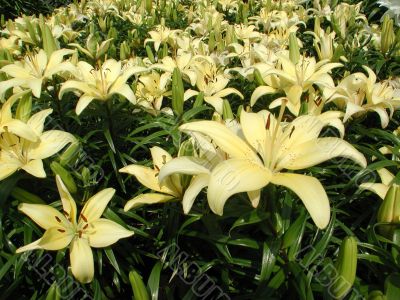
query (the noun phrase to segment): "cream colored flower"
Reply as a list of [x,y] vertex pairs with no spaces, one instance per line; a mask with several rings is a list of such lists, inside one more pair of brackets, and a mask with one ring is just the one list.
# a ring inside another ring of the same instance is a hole
[[111,98],[114,94],[119,94],[134,104],[136,104],[136,98],[132,90],[126,82],[132,75],[145,71],[147,69],[143,67],[133,67],[123,69],[120,61],[118,62],[113,59],[109,59],[102,64],[98,69],[93,68],[93,66],[83,61],[78,62],[77,67],[80,73],[76,74],[77,80],[69,80],[62,84],[59,94],[59,99],[67,92],[76,90],[82,92],[76,107],[76,112],[78,115],[94,100],[106,101]]
[[0,135],[0,181],[11,175],[18,170],[22,169],[33,176],[42,178],[46,177],[42,160],[51,156],[58,152],[68,144],[76,141],[73,135],[64,131],[56,130],[43,131],[46,117],[52,113],[52,109],[46,109],[35,114],[28,120],[26,124],[34,133],[33,137],[37,137],[37,140],[32,141],[16,135],[12,133],[6,127]]
[[4,97],[4,93],[10,88],[18,86],[31,89],[34,96],[40,99],[43,83],[47,80],[51,79],[53,75],[65,72],[76,73],[76,68],[70,61],[63,61],[64,56],[74,53],[74,50],[67,49],[63,49],[55,51],[51,54],[50,58],[48,58],[44,50],[40,49],[37,54],[28,54],[23,60],[4,66],[1,70],[11,77],[12,79],[0,82],[0,98]]
[[96,248],[102,248],[112,245],[120,239],[132,236],[135,233],[126,229],[113,221],[100,217],[103,213],[114,194],[115,190],[111,188],[104,189],[93,196],[87,201],[82,210],[77,221],[77,208],[74,200],[58,175],[56,175],[56,181],[63,208],[63,214],[49,205],[21,203],[18,209],[25,214],[41,227],[46,230],[41,238],[27,245],[17,249],[17,253],[36,249],[53,250],[60,250],[69,246],[71,267],[72,273],[76,279],[83,283],[87,283],[91,282],[94,276],[94,263],[91,247]]

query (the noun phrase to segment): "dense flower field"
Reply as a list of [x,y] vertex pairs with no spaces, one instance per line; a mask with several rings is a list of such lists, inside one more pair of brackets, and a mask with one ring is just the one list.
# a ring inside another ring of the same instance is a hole
[[23,16],[1,21],[0,52],[0,277],[1,299],[186,299],[400,299],[400,183],[398,173],[400,153],[400,5],[397,0],[364,1],[316,0],[212,0],[192,1],[162,0],[83,0],[54,10],[51,15]]

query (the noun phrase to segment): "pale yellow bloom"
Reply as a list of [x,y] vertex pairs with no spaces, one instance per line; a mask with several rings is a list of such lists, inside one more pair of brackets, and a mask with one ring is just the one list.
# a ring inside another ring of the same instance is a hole
[[[334,68],[340,67],[343,65],[339,63],[331,63],[327,60],[322,60],[317,63],[314,57],[309,57],[301,56],[299,62],[296,64],[291,61],[287,53],[278,54],[279,60],[278,67],[268,69],[262,72],[263,76],[274,75],[280,79],[275,83],[279,86],[279,90],[283,90],[289,100],[288,104],[288,108],[294,115],[298,115],[301,105],[301,97],[303,93],[308,91],[314,84],[322,89],[335,87],[331,77],[328,73]],[[262,96],[267,93],[272,93],[273,91],[267,88],[265,92],[263,92],[264,87],[258,87],[253,93],[251,100],[251,106]]]
[[127,173],[136,177],[139,182],[150,189],[155,192],[141,194],[128,201],[123,209],[127,211],[135,207],[147,204],[162,203],[174,199],[180,199],[183,194],[183,188],[182,188],[179,175],[172,175],[165,180],[161,186],[158,179],[160,170],[163,166],[165,164],[172,159],[171,155],[166,151],[159,147],[155,146],[150,149],[153,161],[153,168],[147,167],[140,165],[129,165],[119,170],[121,173]]
[[364,65],[364,69],[368,72],[368,77],[360,72],[351,74],[343,79],[337,86],[329,100],[329,101],[333,101],[341,108],[346,107],[344,122],[348,120],[350,117],[359,115],[368,111],[375,111],[380,117],[382,129],[388,125],[390,118],[386,110],[389,109],[390,113],[390,117],[393,113],[394,109],[400,106],[400,97],[395,97],[395,91],[391,85],[387,81],[381,82],[376,82],[376,74],[369,68]]
[[342,156],[353,160],[365,168],[366,162],[364,156],[348,143],[341,139],[332,137],[318,138],[325,123],[313,116],[300,116],[287,125],[277,120],[269,111],[262,111],[258,113],[247,113],[242,110],[240,119],[241,127],[241,132],[236,134],[220,123],[212,121],[200,121],[182,125],[180,129],[186,132],[198,132],[208,136],[225,152],[229,155],[229,159],[218,164],[211,172],[208,187],[208,200],[210,207],[214,213],[222,215],[224,204],[231,195],[241,192],[251,192],[256,205],[262,188],[271,182],[277,185],[282,185],[294,191],[303,202],[316,225],[320,228],[325,228],[329,222],[330,214],[329,200],[322,185],[316,178],[299,174],[285,172],[281,170],[298,170],[305,169],[335,157]]
[[94,274],[94,263],[91,247],[96,248],[101,248],[110,246],[120,239],[132,236],[134,232],[128,230],[113,221],[100,217],[103,213],[114,194],[115,190],[111,188],[104,189],[93,196],[87,201],[82,210],[77,221],[77,208],[74,200],[58,175],[56,175],[56,181],[63,208],[63,214],[49,205],[21,203],[18,209],[25,214],[41,227],[46,230],[43,236],[39,239],[27,245],[17,249],[17,253],[36,249],[53,250],[60,250],[69,246],[71,267],[72,273],[76,279],[83,283],[87,283],[92,281]]
[[40,98],[43,83],[52,78],[53,75],[65,72],[75,73],[76,69],[75,67],[70,61],[63,61],[64,56],[74,53],[74,51],[69,49],[63,49],[55,51],[51,54],[50,58],[48,58],[44,50],[40,49],[37,54],[29,54],[25,56],[24,60],[15,62],[15,63],[4,66],[1,70],[11,77],[12,79],[0,82],[0,98],[4,97],[4,94],[9,88],[18,86],[31,89],[34,96]]
[[56,130],[43,131],[44,127],[45,118],[53,112],[50,108],[39,112],[35,114],[28,120],[26,124],[31,129],[25,133],[34,132],[33,138],[37,137],[35,142],[13,134],[6,127],[0,136],[0,180],[1,180],[11,175],[18,170],[22,169],[33,176],[42,178],[46,176],[43,166],[42,160],[51,156],[58,152],[68,144],[76,141],[73,135],[64,131]]
[[114,94],[119,94],[134,104],[136,104],[136,98],[132,90],[126,82],[132,75],[145,71],[147,69],[143,67],[134,67],[123,69],[120,61],[118,62],[113,59],[109,59],[102,64],[97,70],[91,65],[83,61],[78,62],[77,67],[80,73],[76,76],[78,80],[69,80],[64,83],[63,84],[60,90],[59,97],[61,99],[63,95],[67,92],[76,90],[82,92],[76,107],[76,112],[78,115],[94,100],[106,101],[111,98]]

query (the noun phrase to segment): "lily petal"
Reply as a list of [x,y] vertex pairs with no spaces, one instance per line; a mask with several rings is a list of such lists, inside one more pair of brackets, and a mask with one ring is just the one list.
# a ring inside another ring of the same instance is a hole
[[66,232],[67,231],[63,228],[59,226],[57,227],[53,227],[48,229],[40,239],[27,245],[17,249],[16,253],[20,253],[25,251],[38,249],[53,250],[58,250],[63,249],[69,245],[74,235],[70,233]]
[[201,191],[201,190],[207,186],[209,182],[210,176],[209,174],[202,174],[195,176],[190,183],[190,184],[186,190],[184,196],[182,200],[183,210],[185,214],[188,214],[190,211],[197,196]]
[[22,203],[18,207],[19,211],[25,214],[43,229],[47,230],[53,227],[68,227],[68,222],[64,215],[54,208],[48,205],[40,204],[36,204]]
[[58,152],[68,144],[76,141],[73,135],[69,133],[63,131],[57,130],[50,130],[43,133],[40,137],[41,142],[34,145],[29,154],[31,159],[43,159],[51,156]]
[[81,212],[81,216],[83,215],[88,223],[90,223],[100,218],[104,211],[106,207],[114,195],[115,193],[115,189],[111,188],[106,188],[88,199]]
[[287,150],[278,163],[276,167],[278,170],[283,169],[297,170],[307,168],[336,157],[344,157],[352,160],[364,168],[366,167],[367,163],[365,157],[350,144],[347,142],[341,139],[333,137],[327,137],[325,138],[319,138],[298,145]]
[[82,283],[87,283],[91,282],[94,276],[94,267],[93,254],[91,249],[89,245],[89,240],[81,238],[77,238],[72,241],[70,251],[70,255],[71,269],[72,273],[76,279]]
[[381,183],[363,183],[358,187],[362,190],[368,190],[376,194],[383,200],[385,197],[389,189],[389,186],[386,185]]
[[60,176],[56,174],[56,182],[59,194],[60,194],[64,212],[66,213],[72,223],[74,224],[76,223],[76,219],[77,209],[76,204],[74,200],[70,194],[68,190],[62,181]]
[[328,197],[322,185],[316,178],[300,174],[284,173],[277,173],[272,176],[271,183],[284,186],[293,191],[302,201],[314,222],[318,228],[323,229],[328,225],[330,217],[330,206]]
[[211,210],[218,215],[222,215],[225,203],[230,196],[237,193],[248,191],[252,191],[260,189],[268,184],[272,176],[270,170],[251,161],[244,159],[229,159],[218,164],[212,172],[210,178],[208,190],[208,200]]
[[174,196],[164,194],[152,193],[146,193],[138,196],[130,200],[126,203],[124,207],[124,211],[127,211],[133,208],[135,208],[139,207],[143,205],[148,205],[152,204],[163,203],[168,201],[174,198]]
[[215,121],[199,121],[197,122],[193,122],[182,125],[178,128],[182,131],[190,132],[191,131],[198,132],[206,135],[213,139],[213,140],[223,151],[227,153],[233,158],[245,158],[250,159],[256,161],[260,161],[257,155],[253,151],[247,143],[237,136],[230,130],[224,125]]
[[45,178],[46,176],[45,169],[44,171],[43,163],[41,159],[32,159],[34,160],[30,160],[27,164],[21,166],[21,169],[25,170],[28,173],[36,177],[41,178]]
[[90,223],[93,227],[93,233],[88,234],[89,243],[91,247],[99,248],[108,246],[113,244],[122,238],[126,238],[132,236],[134,232],[126,229],[117,223],[107,219],[102,218]]

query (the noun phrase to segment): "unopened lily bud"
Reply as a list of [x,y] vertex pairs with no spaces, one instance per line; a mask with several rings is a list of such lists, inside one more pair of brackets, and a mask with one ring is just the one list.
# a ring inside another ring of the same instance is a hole
[[255,69],[253,73],[254,79],[258,86],[264,86],[265,84],[265,83],[259,70],[257,69]]
[[103,33],[105,33],[107,29],[106,19],[104,18],[99,17],[98,19],[98,23],[100,28]]
[[[380,223],[400,223],[400,186],[396,184],[392,184],[379,208],[377,216],[377,221]],[[383,225],[379,227],[381,234],[387,237],[391,237],[393,230],[393,226],[387,225]]]
[[224,99],[223,102],[223,119],[226,120],[230,120],[234,119],[234,117],[230,104],[228,100]]
[[127,42],[125,41],[121,43],[120,48],[120,59],[123,60],[128,59],[131,55],[131,50]]
[[368,296],[367,300],[386,300],[386,296],[380,291],[378,290],[377,290],[370,292],[368,295]]
[[147,46],[146,44],[145,50],[146,48],[147,57],[149,58],[150,62],[154,64],[155,62],[155,58],[151,49],[148,44]]
[[145,8],[147,13],[150,14],[152,10],[152,6],[153,2],[152,0],[146,0],[145,3]]
[[63,167],[58,163],[54,161],[50,164],[50,167],[54,173],[55,175],[59,175],[62,180],[67,188],[71,193],[76,193],[77,191],[77,187],[73,178],[71,174]]
[[110,39],[112,38],[115,39],[118,37],[118,32],[116,28],[115,27],[111,27],[108,32],[107,38]]
[[16,118],[24,122],[27,122],[29,119],[31,114],[32,106],[32,96],[30,92],[28,92],[23,95],[19,101],[17,108],[16,114]]
[[387,15],[386,15],[383,20],[381,38],[381,53],[386,54],[390,49],[394,43],[396,38],[393,27],[393,20]]
[[[94,51],[96,59],[100,58],[101,57],[109,50],[111,42],[113,39],[114,38],[110,38],[103,42],[101,44],[98,48],[97,52],[96,54],[96,50]],[[96,48],[97,50],[97,46],[96,44]]]
[[357,240],[352,236],[347,236],[342,242],[339,249],[339,255],[335,265],[336,272],[334,272],[332,280],[335,282],[330,286],[329,291],[334,295],[336,299],[343,299],[351,289],[354,283],[356,274],[357,266]]
[[299,46],[297,40],[296,34],[293,31],[289,36],[289,57],[291,61],[293,64],[297,64],[299,62],[300,58],[300,53]]
[[172,108],[174,112],[176,115],[180,115],[183,113],[184,97],[184,90],[182,78],[181,73],[178,68],[175,68],[173,72],[172,79]]
[[46,53],[49,58],[51,54],[58,49],[56,41],[52,34],[52,33],[48,25],[44,24],[44,25],[42,28],[42,36],[43,48]]
[[24,16],[25,27],[28,31],[30,37],[34,43],[35,45],[39,45],[39,42],[36,35],[36,31],[34,27],[30,21],[30,19],[26,16]]
[[33,204],[45,204],[45,201],[44,201],[39,197],[38,196],[27,191],[23,189],[18,187],[14,187],[11,193],[12,196],[20,202],[28,203]]
[[214,31],[211,31],[209,35],[208,47],[210,52],[212,52],[214,50],[216,42],[215,39],[215,35]]
[[74,163],[78,157],[78,156],[80,149],[80,144],[77,142],[73,142],[75,143],[71,143],[65,151],[60,155],[59,160],[60,164],[63,166],[69,165]]

